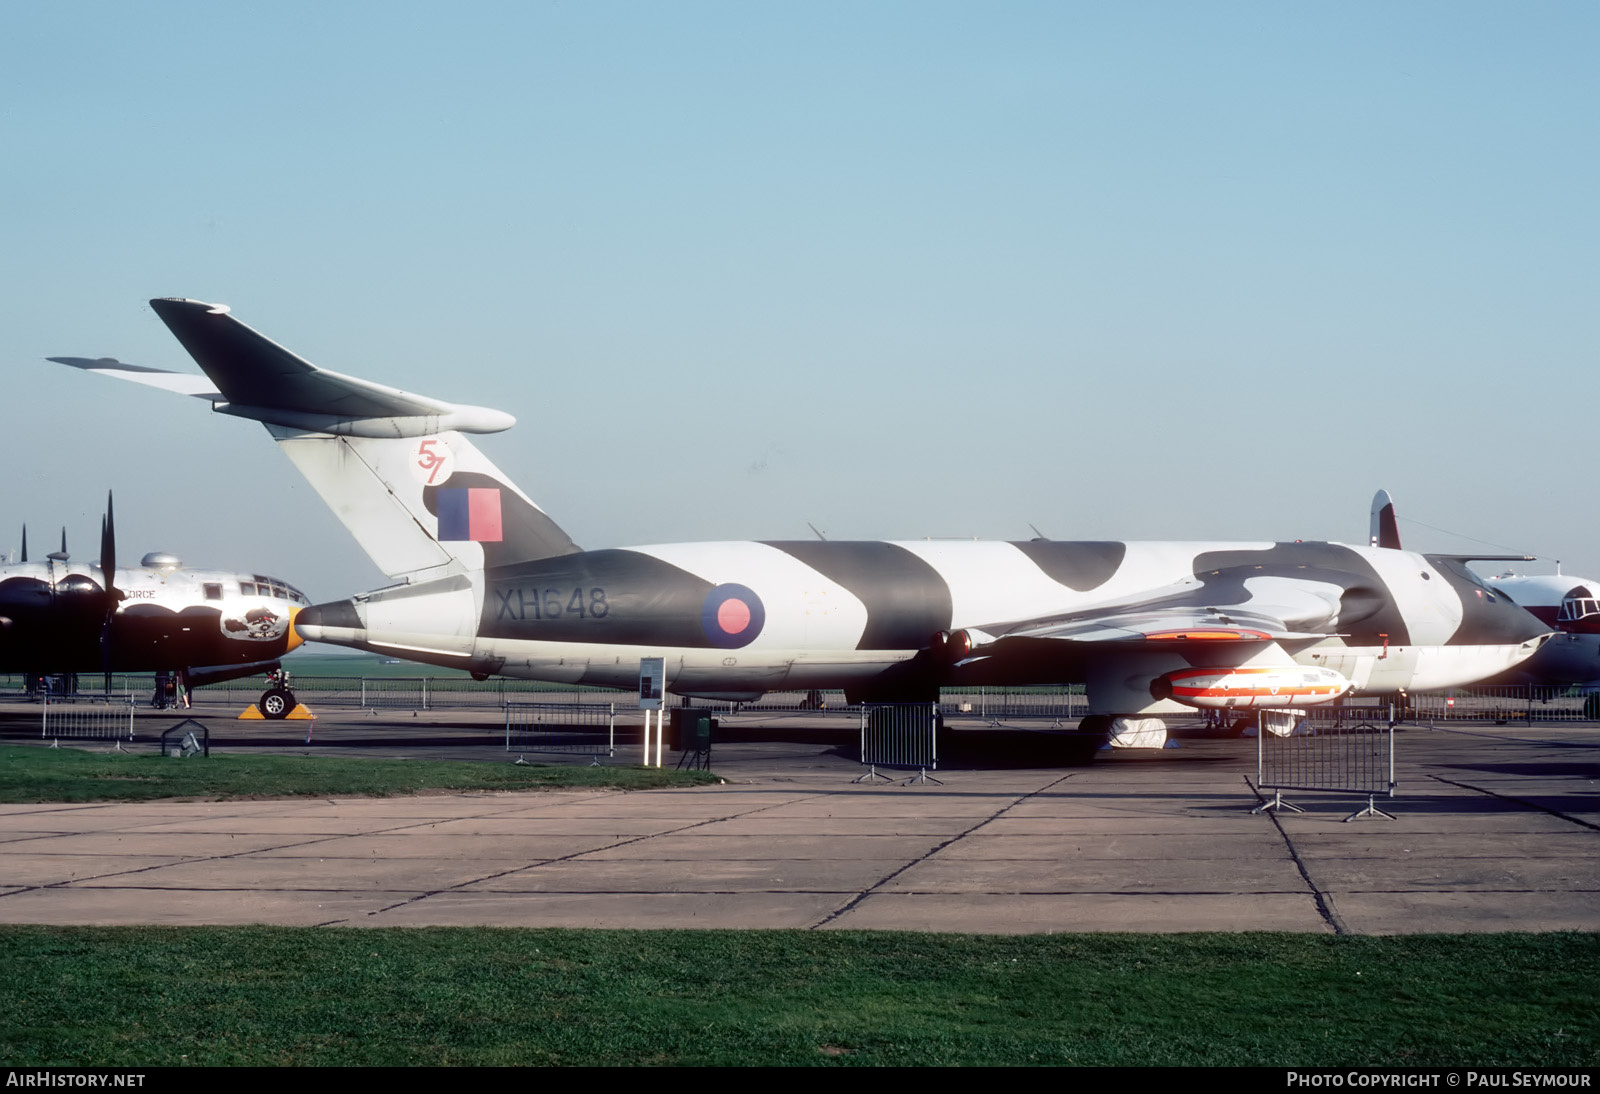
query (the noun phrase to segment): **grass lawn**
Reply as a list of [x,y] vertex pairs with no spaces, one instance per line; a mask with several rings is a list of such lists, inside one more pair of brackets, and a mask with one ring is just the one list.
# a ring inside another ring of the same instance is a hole
[[956,1064],[1594,1066],[1600,1063],[1594,987],[1600,983],[1600,938],[1576,934],[1368,937],[1255,934],[1205,935],[964,936],[868,932],[507,930],[503,929],[76,928],[0,927],[0,962],[10,982],[0,997],[0,1062],[7,1066],[233,1064],[886,1065]]
[[701,785],[718,781],[709,773],[622,766],[600,767],[395,759],[214,754],[210,757],[179,758],[22,746],[0,746],[0,803],[126,801],[186,797],[220,800],[248,797],[336,796],[385,796],[435,790],[509,790],[551,788],[600,788],[645,789]]

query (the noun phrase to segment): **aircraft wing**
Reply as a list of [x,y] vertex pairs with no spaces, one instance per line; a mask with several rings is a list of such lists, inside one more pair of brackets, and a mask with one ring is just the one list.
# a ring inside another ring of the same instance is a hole
[[998,637],[1043,639],[1084,642],[1260,642],[1305,639],[1312,640],[1333,636],[1334,631],[1304,631],[1293,629],[1282,620],[1258,613],[1236,610],[1207,609],[1134,612],[1065,621],[1011,631]]
[[1084,682],[1103,710],[1141,711],[1153,700],[1167,700],[1158,686],[1186,668],[1252,665],[1252,673],[1269,666],[1284,670],[1293,664],[1291,649],[1297,641],[1309,645],[1337,634],[1345,590],[1339,584],[1312,576],[1292,578],[1261,574],[1254,567],[1245,572],[1215,571],[1159,589],[1071,612],[955,632],[936,645],[932,656],[949,666],[949,679],[968,683],[1049,678]]
[[225,398],[216,385],[206,376],[158,369],[126,363],[112,358],[50,357],[50,361],[93,372],[215,402]]
[[1262,576],[1248,578],[1228,588],[1211,587],[1191,580],[1144,596],[1066,614],[981,627],[970,631],[974,656],[983,656],[987,644],[1003,648],[1046,643],[1126,643],[1140,646],[1257,643],[1303,640],[1312,641],[1336,635],[1341,603],[1339,587],[1319,580]]

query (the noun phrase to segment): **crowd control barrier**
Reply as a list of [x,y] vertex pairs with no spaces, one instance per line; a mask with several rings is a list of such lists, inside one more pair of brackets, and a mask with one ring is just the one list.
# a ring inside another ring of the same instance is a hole
[[591,757],[594,766],[615,754],[615,705],[611,703],[512,703],[505,704],[505,750],[519,752],[519,764],[523,754],[534,753]]
[[1394,707],[1346,710],[1336,706],[1289,710],[1259,710],[1257,724],[1258,763],[1257,788],[1274,792],[1273,800],[1257,806],[1252,813],[1283,809],[1304,811],[1281,798],[1284,790],[1344,793],[1367,796],[1368,806],[1345,818],[1346,822],[1366,815],[1394,818],[1376,807],[1375,798],[1382,793],[1393,799],[1396,787],[1394,759]]
[[133,739],[133,701],[127,698],[113,698],[97,700],[81,699],[71,702],[53,701],[47,696],[42,706],[41,737],[54,739],[95,740],[111,740],[119,742]]
[[869,768],[856,782],[894,781],[878,771],[880,767],[908,769],[916,768],[918,773],[906,781],[940,783],[927,772],[937,769],[937,731],[940,720],[937,703],[914,703],[910,704],[863,704],[860,709],[861,741],[861,763]]

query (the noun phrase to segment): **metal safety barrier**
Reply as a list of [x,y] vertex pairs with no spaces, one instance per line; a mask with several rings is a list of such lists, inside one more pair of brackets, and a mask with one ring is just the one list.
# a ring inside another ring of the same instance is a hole
[[592,757],[594,764],[615,754],[615,705],[611,703],[525,703],[509,702],[504,706],[506,752],[555,754]]
[[65,703],[46,697],[42,707],[41,726],[41,737],[54,739],[111,740],[133,739],[133,701],[127,697],[95,700],[82,699]]
[[[498,708],[509,702],[605,703],[617,699],[618,689],[503,678],[479,681],[463,676],[370,675],[329,676],[295,674],[290,687],[308,705],[381,709]],[[1408,715],[1419,724],[1466,722],[1505,724],[1548,722],[1600,722],[1600,689],[1574,685],[1508,685],[1461,688],[1407,697]],[[995,723],[1017,720],[1075,721],[1089,712],[1082,685],[1048,687],[976,687],[943,689],[939,703],[945,717],[971,717]],[[856,716],[857,710],[838,689],[770,691],[754,702],[700,703],[720,713]],[[91,691],[77,692],[78,677],[49,676],[42,679],[21,673],[0,673],[0,698],[42,701],[47,691],[54,701],[102,698],[99,673],[81,680],[95,684]],[[197,700],[245,705],[254,702],[267,686],[261,675],[200,686],[193,691]],[[141,706],[151,700],[154,684],[151,673],[113,673],[112,694],[131,695]]]
[[1445,693],[1413,696],[1409,699],[1416,721],[1427,724],[1458,722],[1490,722],[1496,724],[1530,724],[1544,722],[1585,722],[1600,721],[1600,691],[1579,686],[1539,685],[1503,685],[1451,690]]
[[[617,698],[618,690],[574,685],[556,685],[530,680],[497,679],[476,682],[468,677],[404,676],[318,676],[294,674],[289,685],[299,701],[312,708],[354,708],[374,710],[499,709],[509,701],[605,703]],[[205,685],[194,693],[200,701],[245,705],[253,703],[266,687],[261,676]]]
[[701,698],[695,699],[696,707],[713,711],[720,716],[735,714],[759,715],[770,714],[793,714],[816,715],[853,714],[857,707],[848,703],[841,689],[789,689],[770,691],[753,700],[712,700]]
[[360,707],[365,710],[429,710],[429,680],[425,678],[398,678],[392,679],[375,678],[361,680]]
[[879,767],[917,769],[919,773],[908,782],[939,782],[927,773],[937,769],[937,734],[940,718],[937,703],[913,703],[909,704],[863,704],[860,708],[861,743],[861,762],[869,770],[855,781],[893,780],[877,771]]
[[994,724],[1020,719],[1051,719],[1056,722],[1077,721],[1088,713],[1087,698],[1082,687],[1061,686],[1057,687],[984,687],[965,689],[943,689],[940,699],[940,711],[947,716],[973,716]]
[[1281,798],[1284,790],[1348,793],[1368,796],[1368,806],[1344,819],[1351,820],[1361,816],[1391,816],[1376,808],[1375,799],[1378,794],[1394,797],[1396,786],[1394,762],[1394,707],[1344,709],[1336,706],[1289,710],[1263,710],[1258,712],[1257,729],[1258,758],[1257,789],[1274,791],[1274,799],[1255,808],[1254,813],[1282,809],[1303,811]]
[[[1012,720],[1050,720],[1061,722],[1079,719],[1088,712],[1087,701],[1081,686],[1054,687],[987,687],[943,689],[938,704],[940,713],[947,717],[974,717],[996,724]],[[729,715],[792,714],[814,716],[840,715],[854,717],[859,715],[860,706],[849,702],[842,690],[832,689],[770,691],[757,700],[713,702],[699,700],[699,704]]]

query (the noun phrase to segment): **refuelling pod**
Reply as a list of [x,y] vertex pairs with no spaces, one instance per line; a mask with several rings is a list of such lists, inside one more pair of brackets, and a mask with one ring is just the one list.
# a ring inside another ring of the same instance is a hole
[[1352,688],[1352,682],[1334,670],[1320,667],[1286,666],[1263,667],[1231,666],[1216,668],[1194,668],[1174,671],[1155,678],[1149,688],[1155,699],[1168,699],[1201,709],[1243,709],[1314,705],[1333,702]]

